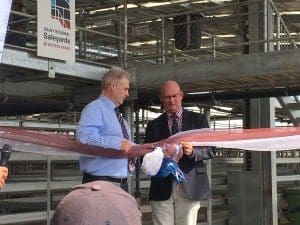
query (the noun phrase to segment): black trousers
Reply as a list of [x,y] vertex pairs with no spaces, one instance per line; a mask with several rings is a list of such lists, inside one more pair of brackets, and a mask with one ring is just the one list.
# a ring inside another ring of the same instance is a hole
[[115,178],[108,176],[98,176],[92,175],[88,173],[83,173],[82,184],[95,181],[106,181],[111,182],[115,184],[120,187],[127,192],[128,192],[128,189],[127,178]]

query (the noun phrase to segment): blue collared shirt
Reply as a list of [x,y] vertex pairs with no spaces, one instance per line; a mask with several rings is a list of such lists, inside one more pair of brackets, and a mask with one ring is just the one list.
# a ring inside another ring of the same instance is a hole
[[[76,132],[76,137],[81,143],[93,145],[102,147],[115,149],[119,151],[123,137],[122,129],[114,110],[116,106],[110,99],[102,95],[99,98],[91,102],[83,109],[79,123]],[[86,172],[92,175],[101,176],[109,176],[119,178],[123,178],[128,176],[128,159],[112,159],[100,157],[80,157],[79,163],[81,171]],[[129,135],[130,137],[130,132],[128,124],[124,121]]]

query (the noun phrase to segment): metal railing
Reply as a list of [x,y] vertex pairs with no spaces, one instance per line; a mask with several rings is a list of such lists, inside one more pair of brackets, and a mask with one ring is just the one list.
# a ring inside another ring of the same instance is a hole
[[[153,16],[153,20],[149,22],[145,22],[132,20],[128,21],[129,10],[125,9],[120,9],[101,17],[101,24],[97,27],[88,27],[86,20],[93,15],[87,16],[86,12],[80,10],[76,30],[76,60],[80,60],[93,63],[104,66],[127,64],[127,63],[132,65],[149,63],[154,64],[161,63],[165,63],[183,60],[197,60],[205,58],[227,57],[232,55],[243,54],[243,48],[251,44],[268,43],[277,46],[276,50],[281,50],[294,48],[298,47],[294,39],[300,39],[300,35],[291,35],[279,12],[272,0],[268,0],[268,5],[272,10],[276,22],[275,31],[275,37],[270,37],[265,39],[252,41],[241,41],[239,36],[225,37],[219,36],[218,34],[201,30],[201,26],[209,24],[213,28],[219,20],[236,21],[236,18],[245,18],[249,16],[249,12],[241,12],[220,18],[213,16],[213,13],[220,9],[234,7],[240,7],[255,3],[256,1],[250,1],[228,4],[222,6],[212,7],[208,8],[204,11],[200,9],[195,9],[184,12],[157,17]],[[9,29],[8,32],[18,35],[24,35],[28,40],[26,45],[21,48],[36,51],[36,16],[14,11],[11,14],[20,18],[14,21],[10,21],[11,26],[20,23],[27,23],[28,30]],[[182,41],[188,41],[194,35],[198,35],[197,44],[191,48],[179,49],[175,42]],[[209,14],[198,20],[191,20],[174,24],[174,18],[180,16],[191,15],[202,15],[203,12]],[[179,26],[192,27],[199,30],[198,34],[193,34],[186,32],[183,36],[179,33],[176,38],[174,31]],[[185,38],[188,40],[180,40],[180,38]]]
[[[277,50],[286,49],[293,49],[297,48],[297,45],[294,39],[291,35],[281,15],[273,1],[274,0],[268,0],[268,3],[273,11],[275,17],[276,29],[276,38],[278,39],[276,43],[277,49]],[[287,38],[289,39],[284,39],[288,42],[286,43],[281,43],[282,37]]]

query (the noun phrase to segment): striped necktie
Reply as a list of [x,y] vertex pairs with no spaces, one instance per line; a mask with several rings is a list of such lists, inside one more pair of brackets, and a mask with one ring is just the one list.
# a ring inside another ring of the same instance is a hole
[[123,137],[128,140],[129,140],[129,136],[126,128],[124,120],[120,112],[119,113],[119,109],[117,106],[115,109],[115,112],[117,116],[119,122],[121,126]]
[[[128,140],[130,140],[129,137],[129,135],[126,128],[124,120],[120,112],[119,113],[119,108],[117,107],[114,109],[119,122],[121,126],[123,137]],[[135,171],[135,167],[137,167],[135,165],[136,163],[134,158],[128,158],[128,170],[131,174],[132,173]]]
[[170,116],[171,120],[171,133],[172,135],[178,133],[179,131],[179,119],[177,115],[175,114],[173,114]]

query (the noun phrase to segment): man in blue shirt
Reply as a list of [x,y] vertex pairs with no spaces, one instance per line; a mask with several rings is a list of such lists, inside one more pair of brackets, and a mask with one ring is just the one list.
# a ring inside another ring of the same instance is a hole
[[[78,139],[81,143],[114,149],[125,153],[132,149],[133,144],[130,140],[130,130],[128,125],[124,119],[118,114],[118,107],[123,104],[124,100],[129,96],[129,89],[131,78],[128,72],[120,68],[114,67],[107,72],[103,77],[101,83],[101,94],[99,98],[91,102],[83,109],[76,133]],[[80,169],[83,173],[83,183],[99,180],[106,180],[117,184],[124,189],[127,190],[127,176],[129,175],[128,168],[128,158],[116,159],[90,156],[80,157]]]

